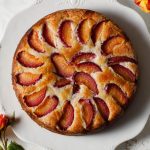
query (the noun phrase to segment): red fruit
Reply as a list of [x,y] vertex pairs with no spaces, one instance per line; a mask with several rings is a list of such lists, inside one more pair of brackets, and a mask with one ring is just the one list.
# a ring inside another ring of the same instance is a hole
[[92,62],[82,62],[84,63],[79,63],[77,66],[79,70],[85,72],[89,73],[93,73],[96,72],[101,71],[101,68],[96,64]]
[[148,0],[147,5],[147,9],[150,10],[150,0]]
[[84,120],[86,124],[86,128],[90,128],[91,125],[93,121],[94,115],[94,109],[92,104],[90,100],[86,99],[80,99],[79,102],[82,106],[82,115]]
[[61,55],[57,53],[55,53],[51,55],[51,59],[54,65],[56,70],[59,75],[65,77],[69,77],[73,75],[74,71],[75,71],[73,66],[67,63],[66,59]]
[[134,0],[137,5],[139,6],[141,2],[141,0]]
[[58,33],[61,40],[63,44],[67,47],[71,47],[72,45],[73,35],[72,24],[73,22],[69,20],[66,20],[62,22],[59,28],[59,29]]
[[73,86],[73,94],[77,94],[75,93],[79,92],[80,88],[79,85],[75,84]]
[[28,107],[32,107],[37,106],[44,100],[46,94],[47,88],[46,86],[45,88],[41,89],[41,90],[30,95],[28,95],[24,97],[24,101]]
[[100,39],[102,32],[103,27],[106,22],[106,20],[104,21],[102,21],[97,24],[94,26],[93,25],[92,31],[91,38],[94,44],[94,46],[99,39]]
[[65,86],[71,83],[71,81],[64,78],[61,79],[56,81],[54,85],[56,87],[60,88]]
[[95,81],[89,74],[82,72],[77,72],[76,74],[75,72],[74,79],[75,83],[79,85],[83,85],[82,84],[86,86],[92,91],[96,94],[98,94],[98,92],[97,85]]
[[111,67],[114,71],[125,79],[129,81],[134,82],[136,79],[135,75],[127,68],[121,65],[117,64],[116,65],[112,65]]
[[44,24],[43,29],[42,35],[45,41],[51,46],[55,48],[56,47],[55,44],[53,32],[49,29],[47,24]]
[[125,56],[115,56],[117,57],[112,57],[108,58],[108,65],[113,65],[118,64],[124,62],[129,62],[137,64],[137,61],[135,59]]
[[117,35],[119,36],[114,36],[109,38],[103,43],[102,48],[102,53],[106,55],[112,54],[115,47],[122,44],[124,41],[125,43],[125,38],[123,36]]
[[104,118],[106,120],[108,120],[109,116],[109,112],[110,114],[109,109],[107,105],[104,100],[100,99],[102,98],[94,97],[94,99],[101,114]]
[[51,97],[47,97],[41,105],[37,107],[35,111],[34,110],[34,114],[38,117],[42,117],[48,114],[54,110],[57,106],[59,101],[57,97],[55,96]]
[[65,130],[70,126],[71,126],[72,123],[74,119],[74,109],[70,102],[71,101],[67,101],[64,106],[63,111],[62,117],[61,118],[58,124],[60,128],[60,129]]
[[128,99],[126,95],[119,86],[113,83],[109,83],[111,84],[107,84],[105,88],[107,93],[111,95],[112,95],[113,98],[121,105],[126,105],[128,103]]
[[36,82],[40,80],[42,77],[42,75],[40,74],[33,74],[29,72],[23,72],[25,73],[21,73],[17,75],[16,74],[16,79],[17,81],[16,82],[21,85],[26,86],[28,86],[36,84]]
[[38,34],[39,33],[34,30],[33,30],[29,33],[28,38],[28,42],[31,48],[32,48],[38,52],[40,53],[44,53],[45,51],[43,47],[42,43],[39,38]]
[[23,67],[36,68],[42,66],[44,63],[34,56],[26,52],[22,51],[23,52],[19,52],[17,58],[17,59],[21,65],[25,66]]
[[95,58],[97,56],[93,53],[89,52],[89,53],[80,52],[78,53],[72,58],[71,63],[77,64],[81,62],[82,61],[89,61]]
[[79,40],[82,44],[86,44],[90,38],[91,34],[91,29],[95,22],[94,20],[90,19],[85,19],[81,21],[78,27],[77,32],[77,33]]

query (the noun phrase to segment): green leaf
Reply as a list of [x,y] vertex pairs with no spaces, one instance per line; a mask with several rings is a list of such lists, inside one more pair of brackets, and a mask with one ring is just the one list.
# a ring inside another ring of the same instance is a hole
[[20,145],[16,144],[18,143],[12,142],[11,142],[8,147],[8,150],[24,150],[24,148]]
[[0,150],[3,150],[2,146],[0,144]]

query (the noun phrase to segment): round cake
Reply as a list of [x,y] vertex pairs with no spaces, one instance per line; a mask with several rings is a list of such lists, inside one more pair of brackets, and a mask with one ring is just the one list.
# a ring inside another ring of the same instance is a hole
[[122,114],[131,101],[136,88],[138,73],[137,61],[130,41],[120,28],[110,20],[99,13],[90,10],[78,9],[73,9],[71,10],[64,10],[52,13],[43,18],[30,28],[25,34],[21,40],[17,48],[13,59],[12,78],[13,86],[18,99],[22,107],[28,114],[31,118],[41,126],[51,131],[63,134],[69,135],[85,133],[100,129],[109,124]]

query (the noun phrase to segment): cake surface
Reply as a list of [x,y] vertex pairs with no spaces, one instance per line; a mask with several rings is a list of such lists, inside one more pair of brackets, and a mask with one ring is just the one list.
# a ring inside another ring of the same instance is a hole
[[110,20],[99,13],[90,10],[78,9],[73,9],[71,10],[64,10],[52,13],[43,18],[30,28],[21,40],[16,50],[13,61],[12,74],[12,80],[14,89],[18,99],[23,109],[27,112],[29,116],[41,126],[51,131],[63,134],[69,135],[85,133],[100,129],[109,124],[124,112],[126,108],[132,100],[132,97],[136,89],[136,84],[138,76],[138,69],[137,62],[131,42],[120,28]]

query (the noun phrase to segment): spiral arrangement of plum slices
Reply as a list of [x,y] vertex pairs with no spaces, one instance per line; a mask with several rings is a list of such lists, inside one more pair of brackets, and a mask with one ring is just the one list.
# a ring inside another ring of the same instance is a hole
[[135,81],[136,82],[138,75],[137,61],[134,55],[133,49],[128,38],[123,34],[121,29],[120,29],[109,20],[95,12],[87,10],[68,10],[55,13],[46,17],[33,26],[22,39],[16,51],[13,64],[13,82],[15,91],[20,102],[24,110],[40,125],[52,131],[67,134],[73,134],[82,133],[101,128],[106,124],[112,121],[123,112],[130,101],[130,99],[134,92],[136,87]]

